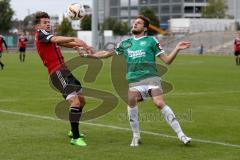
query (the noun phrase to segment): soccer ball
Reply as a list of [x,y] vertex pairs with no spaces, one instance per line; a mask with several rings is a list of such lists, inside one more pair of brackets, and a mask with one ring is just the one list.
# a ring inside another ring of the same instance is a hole
[[81,20],[86,14],[86,12],[83,4],[75,3],[71,4],[70,4],[67,9],[67,14],[70,19],[75,20]]

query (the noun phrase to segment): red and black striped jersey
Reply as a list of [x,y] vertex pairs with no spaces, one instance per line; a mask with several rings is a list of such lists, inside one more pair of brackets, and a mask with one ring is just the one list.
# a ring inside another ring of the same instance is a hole
[[240,51],[240,38],[238,36],[236,39],[235,37],[234,44],[234,50],[236,51]]
[[21,48],[26,48],[26,43],[28,40],[26,37],[22,36],[20,36],[18,42],[18,47]]
[[54,35],[51,34],[45,30],[37,30],[35,36],[35,41],[38,53],[42,60],[44,65],[48,68],[48,72],[50,75],[61,67],[65,66],[64,58],[60,50],[59,46],[55,43],[53,43],[50,41],[51,39]]

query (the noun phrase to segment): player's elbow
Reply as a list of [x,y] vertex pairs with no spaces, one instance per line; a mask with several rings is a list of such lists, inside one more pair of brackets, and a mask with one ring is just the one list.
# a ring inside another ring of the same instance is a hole
[[59,43],[59,41],[58,37],[54,36],[52,37],[51,37],[50,41],[53,43]]
[[169,65],[173,62],[171,60],[167,59],[165,59],[164,62],[166,65]]

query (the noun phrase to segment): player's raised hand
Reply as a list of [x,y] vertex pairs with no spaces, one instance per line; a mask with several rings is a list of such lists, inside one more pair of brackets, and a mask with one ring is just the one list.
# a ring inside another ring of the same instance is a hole
[[94,48],[88,45],[87,44],[87,43],[80,39],[77,39],[76,37],[75,42],[77,43],[78,47],[83,47],[88,53],[89,54],[94,54],[95,53]]
[[89,55],[90,54],[94,54],[96,52],[94,48],[90,46],[87,46],[86,49]]
[[87,50],[83,47],[79,47],[77,46],[73,48],[78,52],[81,57],[84,57],[85,55],[89,55],[88,54]]
[[186,41],[182,41],[178,43],[176,47],[178,50],[181,50],[189,48],[191,45],[191,43]]

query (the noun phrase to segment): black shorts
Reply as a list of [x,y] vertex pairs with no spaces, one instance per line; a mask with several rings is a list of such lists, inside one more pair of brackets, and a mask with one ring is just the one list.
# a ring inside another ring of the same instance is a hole
[[235,51],[234,54],[235,56],[239,56],[240,55],[240,51]]
[[51,74],[50,77],[52,84],[62,95],[66,100],[68,96],[73,93],[77,93],[81,92],[82,87],[80,82],[73,76],[69,70],[63,69],[65,70],[58,70]]
[[19,52],[25,52],[26,50],[26,48],[21,47],[20,49],[19,47]]

